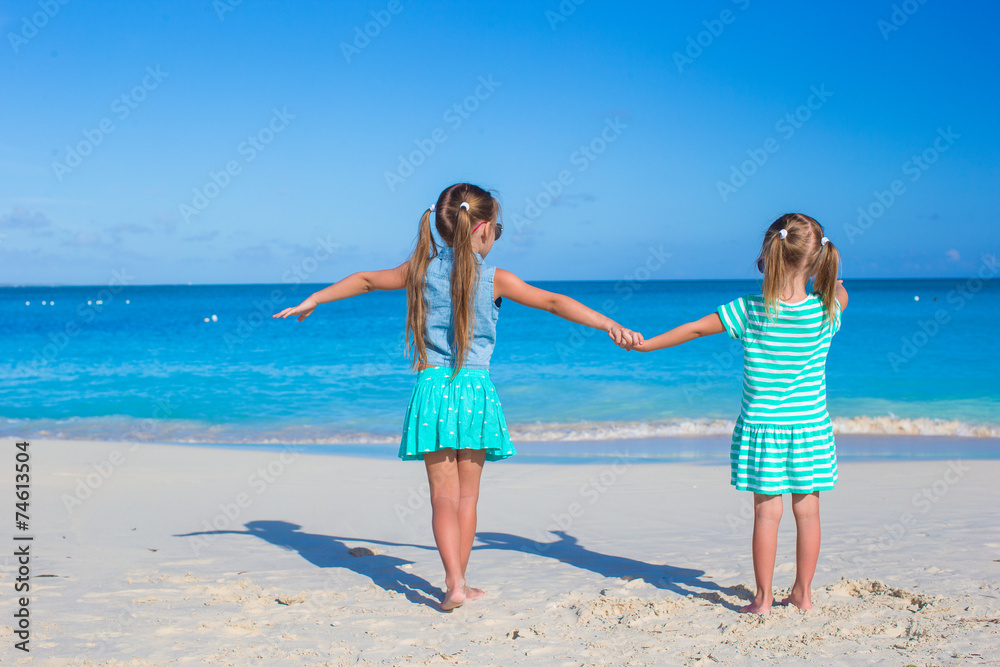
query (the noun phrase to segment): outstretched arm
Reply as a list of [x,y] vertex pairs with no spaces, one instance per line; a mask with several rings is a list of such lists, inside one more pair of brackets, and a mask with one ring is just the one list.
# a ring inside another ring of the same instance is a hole
[[276,318],[285,318],[298,315],[298,321],[302,321],[312,313],[319,304],[340,300],[379,290],[394,290],[403,289],[406,285],[408,262],[393,269],[355,273],[334,284],[327,287],[309,296],[298,306],[287,308],[271,317]]
[[843,280],[838,280],[836,290],[836,297],[839,301],[841,305],[841,312],[847,308],[848,302],[848,294],[846,290],[843,285]]
[[654,337],[631,348],[642,352],[648,352],[675,346],[688,342],[696,338],[725,332],[724,327],[718,313],[713,313],[694,322],[690,322],[679,326],[667,332]]
[[494,280],[494,297],[508,298],[522,305],[546,311],[572,322],[608,332],[609,336],[621,347],[631,346],[643,340],[641,334],[630,330],[604,315],[567,296],[537,288],[527,284],[515,275],[502,269],[496,269]]

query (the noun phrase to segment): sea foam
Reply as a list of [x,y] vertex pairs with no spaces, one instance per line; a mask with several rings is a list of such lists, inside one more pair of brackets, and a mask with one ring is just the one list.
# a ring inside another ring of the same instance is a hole
[[[90,440],[209,444],[307,445],[314,444],[398,444],[399,436],[395,433],[337,429],[334,425],[304,424],[265,427],[236,424],[209,424],[188,420],[142,420],[124,417],[104,417],[55,420],[22,420],[0,419],[0,437]],[[576,442],[710,436],[730,436],[736,422],[723,419],[697,418],[650,421],[583,421],[568,423],[509,424],[510,433],[515,442]],[[970,438],[1000,438],[1000,424],[972,424],[960,421],[924,418],[908,419],[891,416],[869,417],[833,418],[835,434],[847,435],[907,436],[912,437],[935,436]]]

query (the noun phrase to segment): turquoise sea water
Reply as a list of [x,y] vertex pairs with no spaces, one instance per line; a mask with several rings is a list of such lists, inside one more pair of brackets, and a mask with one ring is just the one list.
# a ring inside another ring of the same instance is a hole
[[[300,301],[320,285],[230,285],[222,286],[14,287],[0,288],[0,436],[125,439],[206,443],[395,443],[414,379],[403,354],[404,293],[378,293],[324,306],[304,322],[270,320],[271,313]],[[502,306],[491,372],[516,441],[593,440],[727,433],[739,411],[742,361],[739,344],[720,335],[654,354],[624,353],[604,335],[507,301]],[[828,406],[841,432],[1000,436],[1000,353],[996,344],[1000,321],[1000,284],[953,279],[949,280],[847,282],[851,300],[828,360]],[[758,289],[756,283],[723,281],[626,283],[620,282],[537,283],[542,287],[567,294],[650,336],[713,311],[717,305]]]

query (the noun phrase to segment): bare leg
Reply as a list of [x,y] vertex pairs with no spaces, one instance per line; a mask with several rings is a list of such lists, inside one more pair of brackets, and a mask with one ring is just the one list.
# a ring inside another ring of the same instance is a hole
[[[459,495],[458,518],[461,537],[461,569],[462,579],[466,579],[466,571],[475,537],[477,522],[477,504],[479,495],[480,481],[486,455],[485,450],[476,450],[464,449],[458,451]],[[481,590],[465,586],[466,600],[476,599],[486,594]]]
[[819,491],[808,494],[792,494],[792,507],[797,529],[796,550],[796,577],[790,595],[783,600],[781,604],[791,604],[803,610],[812,609],[811,596],[811,584],[817,565],[821,539],[821,529],[819,513]]
[[782,495],[769,495],[754,493],[754,522],[752,542],[753,563],[757,591],[753,602],[739,610],[744,613],[769,614],[773,601],[772,581],[776,556],[778,528],[782,514]]
[[432,511],[432,526],[435,540],[445,571],[447,592],[440,606],[444,611],[450,611],[464,603],[466,597],[465,588],[461,533],[459,518],[460,494],[459,468],[457,452],[453,449],[445,449],[425,454],[424,460],[429,482]]

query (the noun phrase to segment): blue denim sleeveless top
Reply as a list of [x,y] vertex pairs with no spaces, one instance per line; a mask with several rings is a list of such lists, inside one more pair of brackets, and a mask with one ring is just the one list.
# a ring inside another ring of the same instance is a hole
[[[453,260],[453,248],[445,247],[439,250],[438,256],[430,261],[425,279],[424,294],[427,311],[425,338],[427,361],[432,366],[453,367],[454,362],[451,348],[452,332],[452,304],[450,283]],[[493,296],[495,267],[486,265],[477,253],[474,258],[479,262],[480,274],[478,285],[473,301],[475,321],[473,338],[462,368],[475,369],[488,369],[490,360],[496,340],[496,325],[499,314],[499,306]]]

